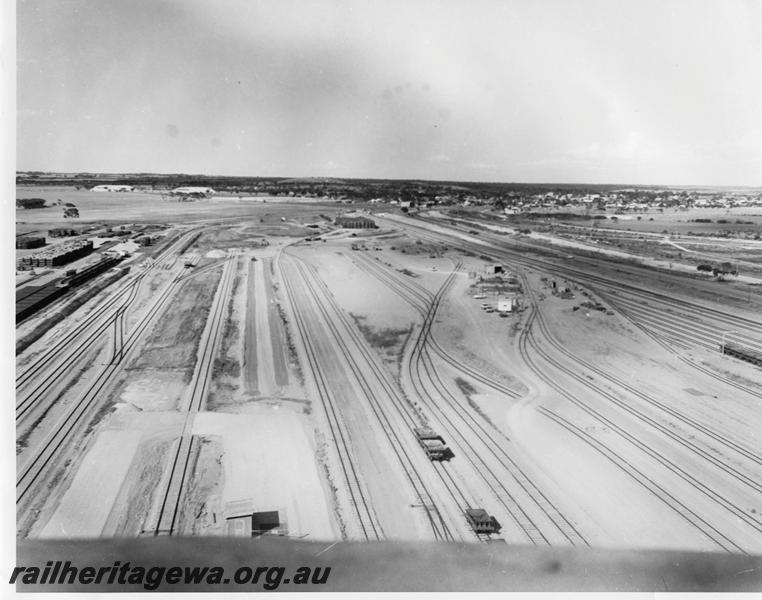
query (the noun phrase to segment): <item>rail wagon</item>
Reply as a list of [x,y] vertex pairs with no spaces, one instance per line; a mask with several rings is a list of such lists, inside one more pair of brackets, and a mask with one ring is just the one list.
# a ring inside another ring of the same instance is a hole
[[414,430],[419,443],[426,453],[427,456],[433,461],[448,461],[454,457],[454,453],[446,445],[444,438],[436,433],[429,427],[419,427]]
[[501,526],[494,516],[489,515],[483,508],[470,508],[465,511],[466,517],[472,529],[478,534],[496,534],[500,532]]
[[729,355],[762,367],[762,352],[760,352],[733,342],[726,342],[720,346],[722,353]]

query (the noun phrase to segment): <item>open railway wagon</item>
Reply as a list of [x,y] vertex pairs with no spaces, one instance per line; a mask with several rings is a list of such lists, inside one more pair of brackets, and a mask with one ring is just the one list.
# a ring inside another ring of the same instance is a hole
[[762,368],[762,352],[757,351],[750,348],[744,347],[739,344],[732,342],[726,342],[720,346],[722,353],[732,356],[751,363]]
[[444,438],[436,433],[429,427],[419,427],[414,429],[418,442],[432,461],[448,461],[454,457],[454,453],[446,445]]

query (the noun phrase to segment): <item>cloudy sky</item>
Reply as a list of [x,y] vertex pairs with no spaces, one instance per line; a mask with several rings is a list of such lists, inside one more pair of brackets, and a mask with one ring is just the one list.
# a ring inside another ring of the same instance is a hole
[[136,171],[256,175],[451,179],[491,181],[762,185],[762,1],[457,0],[20,0],[17,5],[17,168],[23,170],[131,172]]

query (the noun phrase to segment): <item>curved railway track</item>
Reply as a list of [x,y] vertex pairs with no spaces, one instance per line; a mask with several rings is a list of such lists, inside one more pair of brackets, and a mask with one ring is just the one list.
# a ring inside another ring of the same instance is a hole
[[[756,389],[738,382],[717,372],[686,356],[680,352],[676,352],[673,346],[676,340],[670,336],[680,337],[683,327],[673,325],[666,321],[661,321],[661,327],[655,328],[651,322],[645,319],[641,319],[628,309],[623,309],[616,299],[605,295],[599,294],[613,307],[629,321],[646,335],[685,364],[725,384],[758,398],[762,398],[762,388]],[[691,348],[686,343],[679,346],[685,349]],[[656,331],[662,331],[664,335],[659,335]]]
[[[434,299],[434,295],[430,291],[415,283],[407,282],[391,273],[385,268],[358,254],[364,264],[368,268],[367,272],[374,276],[391,289],[399,296],[414,307],[421,315],[425,315]],[[499,381],[482,373],[482,372],[450,354],[437,340],[431,331],[427,338],[427,345],[442,359],[453,367],[497,392],[515,399],[521,398],[522,394]]]
[[[683,315],[632,299],[620,296],[617,292],[597,292],[602,297],[606,297],[611,304],[616,305],[624,312],[629,313],[633,318],[645,323],[651,328],[686,342],[711,350],[718,350],[722,342],[724,332],[711,325],[690,317],[690,315]],[[762,351],[762,342],[757,342],[739,334],[739,339],[745,340],[743,344],[754,350]]]
[[[595,371],[602,377],[611,381],[616,385],[625,386],[627,390],[636,395],[650,404],[665,411],[673,417],[677,418],[688,425],[695,427],[702,433],[757,464],[761,464],[762,456],[734,442],[727,437],[714,431],[709,427],[671,408],[665,403],[656,400],[640,392],[631,386],[615,378],[590,364],[585,361],[585,365]],[[748,477],[742,474],[738,474],[739,479],[755,488],[762,487]],[[573,356],[569,351],[564,348],[566,355],[579,362],[578,358]],[[618,403],[628,411],[628,406],[623,403]],[[547,330],[547,326],[540,320],[541,326]],[[726,470],[726,465],[719,468]],[[585,379],[584,384],[590,384]],[[679,442],[684,444],[685,440]],[[525,279],[524,284],[528,285]]]
[[[394,277],[390,272],[384,275],[373,273],[377,278],[391,287],[405,300],[415,307],[423,316],[423,323],[407,361],[407,368],[417,394],[446,426],[449,437],[459,439],[458,445],[474,468],[484,479],[489,488],[530,542],[534,544],[551,544],[540,528],[516,501],[501,479],[462,434],[463,427],[485,443],[488,454],[508,473],[523,492],[528,496],[554,528],[572,545],[590,545],[575,527],[531,480],[505,449],[500,437],[508,441],[508,437],[495,429],[495,434],[472,414],[472,409],[451,393],[442,380],[428,353],[433,336],[431,331],[438,308],[454,279],[456,267],[425,308],[415,301],[425,297],[424,293],[418,293],[412,285],[401,282],[396,287],[390,282]],[[456,424],[439,405],[437,399],[442,400],[461,418]],[[448,355],[448,362],[460,368],[462,364]],[[492,382],[491,387],[504,388],[499,382]],[[481,375],[477,380],[483,382],[491,380]],[[433,397],[431,389],[438,391],[438,398]],[[375,265],[370,268],[384,269]],[[408,293],[401,292],[400,288],[405,289]]]
[[[498,475],[463,433],[464,429],[473,433],[476,439],[482,440],[488,452],[502,469],[506,471],[520,489],[540,511],[544,521],[556,530],[570,545],[588,545],[587,541],[527,476],[505,449],[501,441],[486,428],[472,413],[466,405],[454,395],[442,380],[427,351],[426,345],[439,306],[453,281],[457,267],[435,296],[408,359],[407,368],[416,391],[430,409],[445,426],[449,436],[458,440],[457,446],[489,488],[530,542],[536,545],[550,545],[551,541],[543,532],[537,520],[530,515],[503,482],[502,474]],[[438,400],[442,400],[460,418],[456,423],[440,406]],[[431,390],[438,392],[439,396],[435,398]]]
[[[637,437],[595,409],[588,403],[577,398],[571,394],[558,382],[547,375],[546,370],[542,369],[531,356],[529,348],[554,368],[601,394],[609,401],[616,402],[618,398],[606,390],[593,385],[586,379],[554,357],[535,339],[531,329],[540,312],[535,305],[519,340],[519,346],[523,359],[539,378],[573,404],[623,438],[631,443],[697,491],[730,513],[738,520],[742,521],[756,531],[762,533],[762,522],[745,511],[703,482],[690,474],[674,462],[655,451]],[[745,549],[722,533],[688,508],[672,494],[656,485],[652,480],[638,471],[639,476],[633,476],[634,466],[598,440],[596,440],[596,448],[606,448],[607,455],[618,457],[616,461],[627,472],[650,490],[727,551],[738,551],[746,553]],[[743,481],[754,487],[759,486],[755,481]],[[734,475],[720,464],[719,469]]]
[[[417,236],[438,243],[446,243],[479,255],[486,255],[499,260],[507,260],[585,285],[601,286],[634,296],[642,300],[662,303],[668,307],[676,307],[695,318],[709,318],[722,323],[725,329],[737,328],[742,331],[737,338],[741,343],[758,344],[762,338],[762,321],[727,313],[721,310],[676,297],[580,270],[531,257],[522,252],[505,247],[505,240],[493,234],[481,231],[479,243],[466,240],[458,235],[468,235],[462,231],[455,230],[451,233],[433,232],[421,225],[389,219],[390,223],[415,230]],[[536,247],[524,243],[525,249],[537,251]],[[432,221],[438,228],[447,226]],[[511,241],[515,244],[521,244],[515,240]]]
[[[116,293],[115,297],[92,311],[76,327],[49,346],[34,359],[16,379],[17,398],[16,407],[16,419],[17,423],[24,419],[46,393],[57,383],[62,375],[71,369],[71,365],[95,344],[102,341],[107,330],[114,324],[114,344],[111,362],[118,362],[123,355],[123,334],[125,330],[125,314],[137,298],[137,294],[144,279],[152,269],[162,264],[171,256],[171,252],[193,235],[196,230],[190,230],[163,249],[158,259],[154,260]],[[31,385],[32,390],[24,390]],[[121,343],[117,344],[117,336]]]
[[[409,434],[408,440],[412,440],[417,449],[413,428],[417,425],[417,419],[412,410],[368,348],[354,325],[349,320],[317,275],[299,259],[294,256],[294,264],[306,286],[346,363],[350,368],[361,387],[374,416],[382,428],[416,496],[424,508],[433,533],[436,539],[448,541],[456,539],[439,509],[432,493],[424,482],[418,469],[410,458],[406,444],[402,442],[401,433],[394,425],[382,402],[376,397],[368,375],[358,363],[335,322],[335,315],[343,323],[369,367],[373,376],[381,385],[398,417],[402,419]],[[333,310],[330,314],[325,306],[326,301]],[[455,497],[452,488],[447,487],[448,492]],[[315,283],[310,279],[315,276]]]
[[[22,396],[17,393],[16,412],[16,423],[21,422],[47,393],[58,383],[60,376],[71,370],[71,366],[74,361],[82,356],[94,345],[98,342],[102,342],[107,331],[117,320],[121,321],[121,330],[124,331],[123,321],[125,312],[136,299],[143,273],[130,288],[128,294],[123,303],[114,309],[112,314],[107,316],[105,320],[91,329],[83,338],[79,340],[73,348],[57,347],[57,360],[52,368],[44,370],[45,364],[37,364],[26,371],[27,381],[36,374],[41,373],[39,380],[35,381],[32,389]],[[117,348],[115,335],[112,363],[118,362],[113,359],[119,356],[123,356],[123,343]],[[75,339],[83,333],[79,329],[71,339]],[[101,314],[114,307],[109,303]],[[67,351],[67,355],[63,359],[60,355],[63,351]]]
[[[711,315],[715,318],[725,322],[730,326],[743,327],[755,332],[758,336],[762,336],[762,321],[746,317],[730,314],[719,309],[701,304],[635,285],[621,282],[572,267],[559,265],[539,259],[527,257],[524,253],[504,247],[505,239],[493,233],[481,231],[479,237],[491,244],[497,244],[496,250],[512,257],[513,262],[524,263],[537,269],[555,273],[559,276],[569,279],[575,278],[614,287],[619,290],[623,290],[643,298],[663,301],[670,305],[676,305],[696,316],[704,316]],[[528,251],[538,252],[538,246],[512,239],[511,243],[522,247]],[[418,217],[422,222],[429,222],[439,227],[447,228],[447,226],[432,220]],[[485,246],[464,241],[472,246],[472,249],[482,250]],[[425,228],[411,224],[410,226],[427,232]],[[400,221],[392,220],[392,222],[400,224]],[[462,235],[465,232],[454,230]],[[460,243],[462,238],[455,238]]]
[[[709,438],[757,465],[762,467],[762,456],[736,442],[695,419],[671,407],[665,402],[656,399],[633,386],[576,355],[567,349],[554,337],[539,308],[534,308],[535,321],[548,344],[572,362],[597,375],[604,380],[640,399]],[[602,394],[624,411],[636,417],[642,422],[658,430],[678,443],[756,491],[762,494],[762,483],[742,473],[718,459],[712,454],[691,441],[685,436],[679,434],[671,428],[648,415],[633,405],[620,399],[574,370],[573,378]],[[529,290],[529,284],[525,280],[525,289]]]
[[[33,452],[32,457],[18,470],[16,482],[16,504],[21,502],[51,464],[61,457],[63,448],[82,424],[110,384],[114,382],[120,370],[119,364],[108,364],[102,369],[77,400],[72,405]],[[163,311],[176,290],[179,277],[175,277],[165,288],[128,335],[124,343],[125,356],[129,355],[136,347],[142,335],[154,318]]]

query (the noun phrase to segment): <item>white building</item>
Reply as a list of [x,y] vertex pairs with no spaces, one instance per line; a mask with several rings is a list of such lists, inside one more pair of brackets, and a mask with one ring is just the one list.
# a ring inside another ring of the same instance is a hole
[[89,191],[98,192],[133,192],[133,186],[127,185],[99,185],[94,187]]
[[192,186],[185,187],[179,187],[172,190],[170,194],[184,195],[197,194],[206,195],[210,195],[216,193],[213,189],[208,187]]
[[510,297],[504,298],[498,298],[497,309],[498,312],[512,312],[518,309],[518,298],[514,296]]

